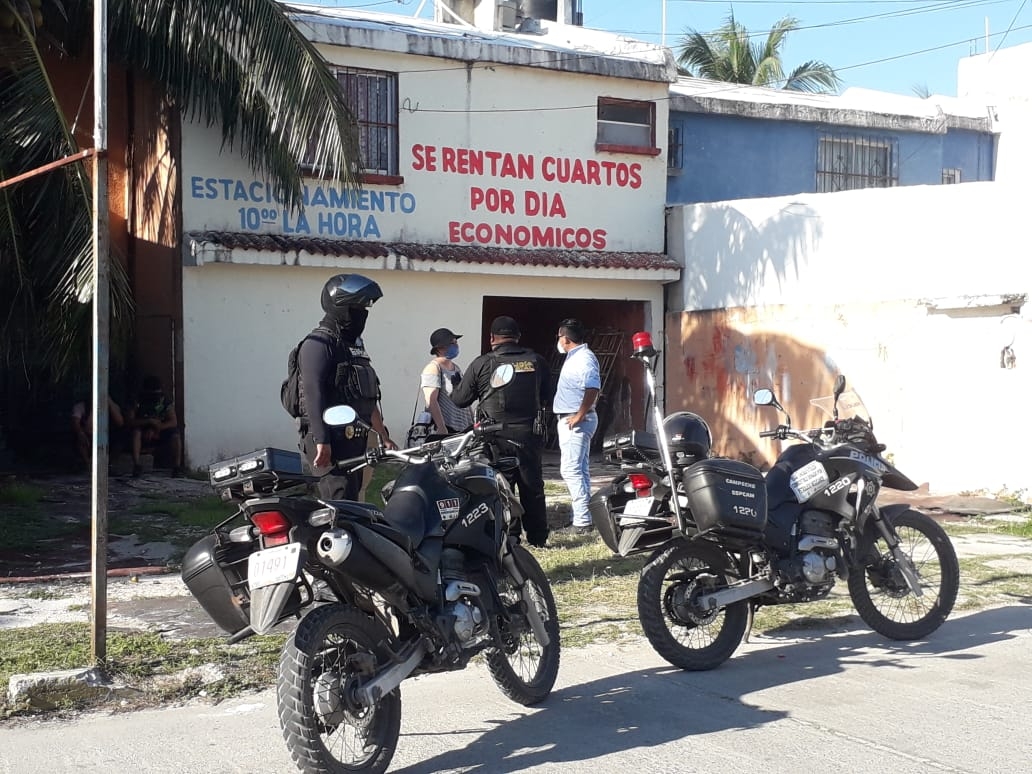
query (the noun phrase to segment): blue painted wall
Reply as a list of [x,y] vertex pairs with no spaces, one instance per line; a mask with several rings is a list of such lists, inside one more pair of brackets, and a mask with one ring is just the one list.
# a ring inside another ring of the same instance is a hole
[[679,174],[668,174],[667,204],[680,204],[807,193],[817,191],[816,169],[819,137],[825,134],[895,140],[896,144],[896,170],[900,185],[941,184],[943,168],[961,169],[961,182],[991,180],[994,140],[992,134],[963,130],[950,130],[944,135],[864,129],[860,127],[694,113],[675,111],[670,114],[670,127],[681,126],[682,166]]

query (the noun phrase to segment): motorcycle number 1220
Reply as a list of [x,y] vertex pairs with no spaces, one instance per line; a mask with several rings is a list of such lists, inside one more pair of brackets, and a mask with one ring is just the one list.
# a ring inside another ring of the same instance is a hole
[[253,590],[278,583],[293,581],[296,577],[300,566],[301,556],[299,543],[291,543],[256,552],[250,555],[248,559],[248,587]]

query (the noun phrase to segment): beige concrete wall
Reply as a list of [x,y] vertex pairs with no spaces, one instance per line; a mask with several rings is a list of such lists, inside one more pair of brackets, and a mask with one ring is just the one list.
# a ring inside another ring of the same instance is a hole
[[[318,296],[325,279],[339,271],[359,271],[379,282],[385,296],[372,308],[364,338],[382,382],[384,414],[394,436],[401,439],[407,429],[417,391],[418,374],[429,359],[429,332],[442,325],[464,335],[459,362],[464,368],[480,351],[481,333],[490,322],[481,315],[483,296],[504,296],[520,299],[562,298],[645,302],[650,330],[662,329],[662,286],[656,281],[597,279],[507,275],[452,274],[372,269],[359,263],[334,267],[264,266],[215,263],[183,269],[186,451],[190,465],[200,467],[216,460],[266,446],[294,449],[297,444],[292,422],[279,403],[279,386],[285,375],[287,353],[322,317]],[[549,326],[548,346],[554,346],[554,330]],[[525,332],[535,323],[524,320]],[[523,308],[534,309],[531,300]],[[561,316],[548,323],[556,326]],[[538,348],[548,358],[548,349]]]

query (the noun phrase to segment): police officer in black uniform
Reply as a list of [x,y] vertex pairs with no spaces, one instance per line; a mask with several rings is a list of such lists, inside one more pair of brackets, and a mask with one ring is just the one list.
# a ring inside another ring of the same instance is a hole
[[[298,351],[298,358],[301,416],[299,421],[300,449],[316,474],[326,473],[332,462],[363,455],[367,444],[366,432],[355,426],[327,427],[322,418],[323,411],[332,405],[346,404],[354,408],[361,419],[376,430],[389,448],[396,448],[390,440],[379,409],[379,381],[361,338],[371,305],[383,295],[380,287],[372,280],[357,274],[339,274],[325,282],[321,295],[321,305],[325,315],[317,328],[302,343]],[[362,470],[350,474],[334,469],[319,482],[319,493],[325,499],[357,499],[362,485]]]
[[540,426],[535,428],[541,408],[550,404],[549,364],[541,355],[519,344],[520,329],[513,317],[501,316],[493,320],[490,330],[491,351],[475,359],[467,369],[459,385],[452,393],[452,400],[458,407],[466,407],[489,393],[491,375],[498,366],[507,363],[514,367],[513,380],[478,405],[478,413],[494,422],[505,423],[507,428],[501,436],[517,442],[519,446],[514,449],[520,465],[514,481],[524,513],[522,526],[531,545],[542,547],[547,543],[548,530],[542,470],[542,453],[543,439]]

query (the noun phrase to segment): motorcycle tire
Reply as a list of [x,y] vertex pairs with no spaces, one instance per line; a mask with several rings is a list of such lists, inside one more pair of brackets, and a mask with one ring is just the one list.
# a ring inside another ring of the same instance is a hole
[[912,640],[921,639],[937,629],[952,611],[959,590],[959,563],[951,541],[941,526],[928,516],[913,510],[906,510],[891,518],[890,522],[900,543],[900,547],[910,560],[920,579],[923,596],[915,596],[900,572],[883,537],[872,522],[861,538],[858,556],[863,558],[863,567],[852,571],[847,579],[851,600],[862,620],[876,632],[893,640]]
[[731,580],[729,559],[717,547],[680,540],[651,559],[642,570],[638,586],[637,600],[639,619],[647,639],[658,654],[675,667],[690,671],[703,671],[715,668],[729,659],[745,635],[749,616],[748,601],[737,602],[715,611],[705,611],[695,605],[694,600],[703,592],[709,593],[726,587]]
[[548,644],[542,647],[535,636],[523,607],[523,598],[513,578],[506,574],[499,579],[498,592],[506,611],[499,617],[500,633],[504,646],[489,649],[486,653],[488,669],[495,683],[504,695],[522,705],[529,706],[544,700],[551,692],[558,674],[560,658],[560,629],[554,597],[546,575],[532,554],[521,546],[515,546],[515,561],[526,578],[549,640]]
[[381,625],[360,611],[337,604],[328,604],[317,608],[304,617],[284,646],[280,658],[277,683],[278,713],[282,731],[293,760],[305,774],[338,774],[344,772],[363,772],[381,774],[388,768],[395,751],[400,732],[401,698],[398,688],[387,694],[373,707],[364,708],[351,698],[348,683],[354,672],[354,655],[372,654],[378,666],[386,663],[387,657],[378,644],[384,642],[388,635]]

